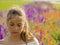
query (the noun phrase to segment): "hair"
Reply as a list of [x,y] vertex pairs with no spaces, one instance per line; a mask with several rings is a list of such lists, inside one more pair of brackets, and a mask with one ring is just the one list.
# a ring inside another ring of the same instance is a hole
[[25,12],[24,12],[23,8],[18,7],[14,7],[10,9],[7,14],[7,21],[9,21],[12,17],[13,16],[17,16],[15,15],[22,16],[23,16],[23,18],[25,21],[24,27],[20,35],[20,37],[25,43],[26,41],[26,45],[27,45],[27,42],[29,42],[33,40],[33,34],[32,36],[31,32],[28,31],[29,25],[28,27],[28,23]]

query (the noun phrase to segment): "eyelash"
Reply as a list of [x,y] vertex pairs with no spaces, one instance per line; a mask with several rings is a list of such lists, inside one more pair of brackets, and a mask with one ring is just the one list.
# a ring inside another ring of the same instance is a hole
[[18,27],[22,26],[20,25],[22,24],[17,24]]
[[10,24],[10,26],[14,26],[14,24]]
[[[14,26],[16,24],[10,24],[10,26]],[[17,24],[18,27],[22,26],[20,25],[22,24]]]

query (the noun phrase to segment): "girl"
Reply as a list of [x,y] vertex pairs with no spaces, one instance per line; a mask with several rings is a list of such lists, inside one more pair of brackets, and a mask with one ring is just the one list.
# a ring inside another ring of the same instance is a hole
[[[4,40],[4,45],[39,45],[39,44],[36,38],[29,32],[29,28],[28,23],[26,17],[26,16],[23,9],[19,7],[14,7],[10,9],[7,14],[7,21],[6,25],[7,23],[7,28],[9,32],[5,38],[4,37],[5,42]],[[7,36],[8,36],[8,37],[7,38]]]

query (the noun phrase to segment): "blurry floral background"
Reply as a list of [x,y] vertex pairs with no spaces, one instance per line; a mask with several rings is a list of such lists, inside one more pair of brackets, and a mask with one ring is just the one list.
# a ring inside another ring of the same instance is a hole
[[[60,8],[58,8],[58,6],[60,6],[58,3],[56,6],[55,5],[49,2],[32,2],[27,4],[22,5],[21,7],[23,7],[25,11],[26,14],[26,17],[27,17],[29,24],[30,27],[30,30],[33,34],[38,40],[39,41],[40,45],[60,45]],[[8,32],[6,31],[6,27],[4,25],[5,22],[3,21],[6,20],[4,18],[3,12],[5,12],[6,10],[3,11],[0,10],[0,40],[2,40],[4,38],[4,34],[6,34]],[[6,3],[7,4],[7,3]],[[15,4],[15,3],[14,3]],[[57,7],[56,7],[57,6]]]

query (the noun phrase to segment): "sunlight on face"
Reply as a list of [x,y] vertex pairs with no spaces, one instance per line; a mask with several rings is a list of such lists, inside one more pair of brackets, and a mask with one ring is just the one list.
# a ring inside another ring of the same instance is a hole
[[23,16],[15,16],[9,20],[8,23],[8,29],[11,34],[17,34],[21,33],[22,30],[24,25],[24,21],[22,17]]

